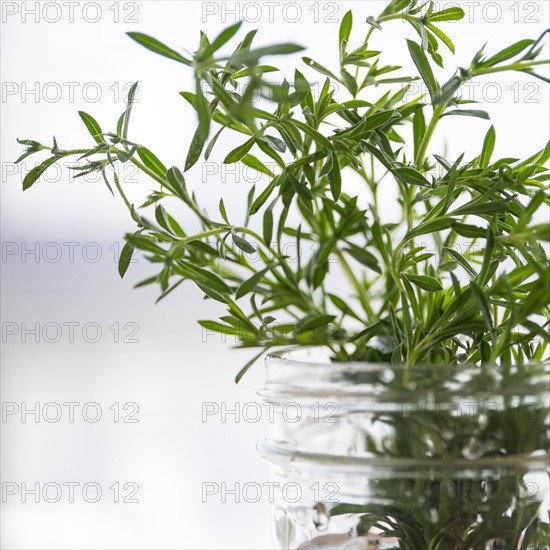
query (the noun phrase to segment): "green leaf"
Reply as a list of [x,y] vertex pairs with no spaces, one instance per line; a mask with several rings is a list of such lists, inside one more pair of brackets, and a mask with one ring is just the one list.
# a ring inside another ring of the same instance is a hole
[[480,156],[480,161],[479,163],[481,168],[485,168],[489,165],[492,155],[494,151],[496,140],[496,132],[494,126],[491,126],[489,130],[486,135],[483,146],[482,152]]
[[236,335],[240,335],[241,331],[237,328],[230,325],[226,325],[215,321],[203,320],[198,320],[199,324],[206,329],[225,334]]
[[491,335],[491,337],[494,341],[495,337],[493,323],[489,301],[483,290],[475,281],[471,281],[469,287],[478,305],[483,317],[485,323]]
[[403,278],[404,277],[411,283],[426,291],[430,292],[434,292],[443,290],[441,283],[436,278],[429,276],[425,275],[403,274]]
[[238,299],[244,296],[256,288],[256,287],[263,278],[270,268],[266,268],[256,273],[242,283],[237,290],[235,296]]
[[287,43],[264,47],[253,50],[245,51],[238,53],[232,56],[232,62],[243,64],[256,64],[261,57],[272,55],[285,55],[299,52],[304,50],[304,47],[294,44]]
[[227,224],[230,225],[227,215],[224,203],[223,198],[221,198],[219,204],[219,210],[222,217]]
[[106,143],[102,133],[101,127],[93,117],[83,111],[79,111],[78,113],[85,125],[91,135],[98,144]]
[[407,233],[403,241],[405,242],[411,239],[421,235],[434,233],[443,230],[448,229],[456,224],[454,218],[447,217],[443,217],[432,220],[427,222],[421,223],[416,227]]
[[486,284],[492,274],[492,268],[494,259],[493,255],[496,245],[494,232],[490,225],[488,226],[486,232],[486,241],[484,253],[482,266],[476,280],[480,285]]
[[130,243],[126,242],[121,251],[118,263],[118,271],[121,278],[123,278],[131,262],[132,256],[133,256],[134,248]]
[[460,265],[473,277],[477,277],[477,274],[470,264],[463,255],[450,248],[445,248],[445,250],[450,257]]
[[269,146],[282,153],[286,152],[287,147],[286,146],[285,142],[280,139],[276,137],[266,135],[263,137],[263,141],[267,143]]
[[202,56],[205,58],[210,56],[228,42],[238,31],[242,24],[242,20],[225,29],[216,37],[209,47],[202,52]]
[[353,21],[352,11],[350,9],[344,16],[341,23],[339,31],[339,42],[340,44],[344,41],[348,42],[350,35],[352,27]]
[[270,196],[278,183],[279,179],[278,177],[275,177],[268,185],[264,190],[257,198],[252,205],[249,214],[251,216],[257,213],[260,209],[263,206]]
[[243,238],[239,236],[234,233],[232,233],[232,238],[235,245],[243,251],[247,253],[252,254],[256,253],[256,248],[246,240]]
[[441,117],[450,116],[457,116],[476,117],[481,119],[490,120],[490,116],[486,111],[478,110],[454,110],[452,111],[448,111]]
[[486,238],[486,229],[478,226],[456,222],[453,226],[454,231],[461,236],[468,238]]
[[448,214],[454,216],[471,215],[494,214],[508,210],[510,206],[509,202],[505,200],[486,200],[484,201],[468,203]]
[[420,46],[416,43],[410,40],[407,40],[409,51],[412,58],[424,82],[428,89],[433,104],[436,104],[437,91],[439,90],[439,86],[436,80],[426,55]]
[[433,13],[427,18],[430,23],[436,22],[451,21],[457,21],[462,19],[466,15],[463,9],[459,7],[451,7],[446,9]]
[[275,177],[274,176],[273,172],[266,167],[264,163],[263,163],[253,155],[247,154],[240,161],[247,166],[271,177]]
[[316,130],[310,126],[300,121],[292,119],[292,123],[297,126],[305,133],[312,137],[317,143],[328,149],[332,149],[332,145],[330,141]]
[[379,30],[383,30],[381,26],[376,20],[373,16],[368,16],[366,20],[367,23],[372,26]]
[[56,156],[48,159],[43,162],[39,165],[33,168],[28,172],[23,181],[23,191],[29,189],[40,177],[47,169],[47,168],[55,163],[60,157]]
[[332,195],[336,202],[340,196],[342,184],[342,180],[341,176],[340,167],[337,155],[336,153],[331,154],[332,160],[332,167],[328,175],[329,182]]
[[126,238],[127,242],[135,248],[156,254],[164,256],[166,252],[163,248],[158,245],[153,238],[145,235],[133,234],[135,235],[128,235]]
[[[255,362],[264,354],[265,350],[263,348],[259,353],[254,356],[251,360],[247,362],[243,368],[238,373],[235,378],[235,383],[237,383],[237,385],[244,375]],[[269,349],[269,346],[266,346],[266,349]]]
[[127,99],[127,106],[125,112],[123,115],[122,138],[127,139],[128,134],[129,122],[134,100],[135,95],[137,90],[138,82],[135,82],[131,87],[128,94]]
[[197,77],[196,82],[196,96],[195,98],[197,111],[199,120],[199,124],[195,133],[188,152],[185,165],[185,171],[189,170],[199,159],[205,144],[208,138],[210,127],[210,116],[208,102],[202,93],[201,82]]
[[167,170],[163,163],[159,160],[157,156],[148,149],[144,147],[139,147],[137,150],[138,155],[143,162],[145,166],[151,170],[160,177],[163,178],[166,176]]
[[308,57],[303,57],[302,59],[304,63],[318,72],[336,81],[340,81],[340,79],[333,73],[312,59]]
[[187,201],[189,198],[184,177],[180,170],[177,167],[173,166],[166,173],[166,178],[169,184],[171,185],[175,192],[182,200]]
[[243,158],[250,150],[253,146],[255,142],[255,138],[253,137],[248,140],[243,144],[232,150],[226,157],[223,164],[231,164],[237,162]]
[[153,38],[145,34],[137,32],[127,32],[128,36],[149,50],[160,55],[182,63],[188,66],[192,66],[192,62],[181,55],[164,44]]
[[199,126],[196,131],[190,146],[186,160],[185,167],[185,171],[189,170],[199,159],[204,146],[206,141],[208,137],[208,133],[205,133],[203,129]]
[[455,47],[451,39],[442,31],[437,27],[427,22],[426,27],[442,41],[453,54],[455,53]]
[[535,42],[529,39],[525,39],[527,40],[522,40],[506,48],[497,54],[487,59],[478,66],[482,67],[491,67],[514,57],[530,46]]
[[418,109],[413,118],[413,131],[414,151],[414,155],[416,159],[425,135],[426,129],[426,125],[424,113],[423,109]]
[[380,262],[374,255],[364,248],[358,246],[353,244],[348,244],[348,248],[345,249],[345,252],[349,253],[354,259],[363,265],[380,274],[381,272]]
[[271,204],[266,210],[263,217],[263,234],[265,245],[269,246],[271,242],[273,234],[273,208],[277,201],[275,199]]
[[401,166],[393,169],[392,172],[399,181],[406,185],[415,185],[423,187],[432,187],[431,183],[417,170],[415,168],[408,166]]

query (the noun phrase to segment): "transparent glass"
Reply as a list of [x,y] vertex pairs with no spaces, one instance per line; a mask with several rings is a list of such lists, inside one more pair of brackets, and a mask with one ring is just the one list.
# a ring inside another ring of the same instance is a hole
[[440,366],[401,368],[383,364],[333,363],[322,350],[303,350],[269,355],[266,362],[266,383],[259,391],[270,413],[266,440],[259,445],[259,452],[269,461],[273,491],[272,525],[274,546],[283,549],[342,548],[351,549],[464,550],[540,550],[550,548],[549,501],[549,425],[550,383],[548,363],[513,367]]

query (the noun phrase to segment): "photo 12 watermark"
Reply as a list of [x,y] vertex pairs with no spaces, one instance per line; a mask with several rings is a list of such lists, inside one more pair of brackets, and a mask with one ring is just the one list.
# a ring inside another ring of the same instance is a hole
[[82,482],[72,481],[65,481],[61,482],[55,481],[40,482],[20,481],[6,481],[1,483],[3,503],[18,503],[25,504],[29,503],[64,504],[84,503],[95,504],[101,502],[131,504],[139,503],[138,493],[140,488],[136,482],[115,482],[111,485],[106,485],[93,481]]
[[55,401],[43,402],[30,402],[2,401],[2,423],[46,423],[50,424],[69,423],[82,423],[95,424],[101,421],[107,423],[138,424],[140,419],[138,415],[140,408],[137,402],[133,402],[102,404],[95,402],[64,401],[60,402]]
[[83,322],[75,321],[49,321],[45,322],[33,321],[3,321],[1,327],[3,344],[16,343],[24,344],[28,343],[67,344],[81,343],[96,344],[102,341],[118,344],[136,344],[140,341],[138,336],[140,329],[139,323],[131,321],[122,323],[117,321],[112,324],[101,323],[94,321]]
[[16,22],[21,23],[47,24],[66,23],[83,23],[96,24],[102,22],[133,24],[140,23],[139,16],[140,9],[139,2],[107,1],[96,2],[78,1],[2,1],[0,4],[1,20],[3,24]]

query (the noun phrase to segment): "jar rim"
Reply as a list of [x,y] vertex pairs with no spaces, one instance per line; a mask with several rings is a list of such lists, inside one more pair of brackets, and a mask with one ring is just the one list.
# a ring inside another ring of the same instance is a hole
[[[390,370],[396,372],[404,372],[409,370],[424,371],[430,371],[445,368],[453,368],[454,371],[467,371],[473,369],[492,369],[499,370],[503,367],[497,364],[487,364],[480,366],[473,363],[463,363],[458,365],[442,364],[419,364],[412,367],[407,365],[394,365],[390,363],[378,362],[356,361],[348,361],[334,362],[328,361],[322,362],[298,358],[299,354],[309,350],[318,351],[324,348],[317,346],[313,347],[307,346],[285,349],[267,354],[265,359],[267,364],[275,364],[310,369],[325,369],[328,365],[333,373],[334,371],[375,372],[381,370]],[[527,368],[539,365],[546,365],[548,374],[550,374],[550,358],[537,362],[529,362],[518,365],[511,365],[510,368]]]
[[498,365],[435,365],[395,366],[388,363],[348,362],[332,362],[324,349],[324,361],[316,361],[308,358],[323,348],[304,347],[269,353],[266,358],[266,382],[257,393],[266,401],[291,398],[305,400],[322,397],[335,397],[352,402],[368,399],[371,407],[383,402],[383,408],[402,405],[403,401],[417,400],[425,398],[436,403],[455,398],[478,397],[505,398],[510,396],[535,398],[550,408],[550,361],[528,363],[504,369]]

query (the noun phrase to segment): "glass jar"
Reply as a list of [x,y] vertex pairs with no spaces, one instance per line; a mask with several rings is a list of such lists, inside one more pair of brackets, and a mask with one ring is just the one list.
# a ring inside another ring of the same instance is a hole
[[549,428],[550,382],[548,363],[512,367],[464,366],[397,367],[385,364],[331,363],[329,355],[321,350],[304,349],[267,356],[266,383],[259,392],[270,412],[266,440],[258,445],[260,453],[269,461],[273,494],[272,524],[274,547],[284,549],[343,548],[352,549],[463,550],[539,550],[550,548],[549,501]]

